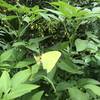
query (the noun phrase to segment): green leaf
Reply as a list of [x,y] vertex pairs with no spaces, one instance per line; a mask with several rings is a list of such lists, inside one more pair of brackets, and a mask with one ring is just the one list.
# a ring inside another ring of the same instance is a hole
[[83,10],[79,9],[77,12],[77,17],[80,17],[81,19],[84,18],[88,18],[88,15],[92,12],[89,10]]
[[8,72],[7,71],[3,71],[3,72],[0,79],[0,90],[2,90],[5,94],[9,92],[11,87],[10,88],[11,84],[10,77]]
[[73,18],[71,17],[76,16],[78,8],[77,10],[77,8],[70,5],[64,2],[60,1],[58,2],[53,2],[50,4],[57,6],[59,6],[58,11],[61,11],[59,12],[63,13],[64,16],[68,18]]
[[95,54],[95,58],[100,61],[100,51]]
[[91,32],[87,32],[87,34],[88,38],[94,41],[94,42],[99,44],[100,42],[100,40],[97,38],[99,37],[94,34],[89,33]]
[[2,96],[2,91],[0,91],[0,99]]
[[61,82],[57,84],[56,89],[58,91],[62,91],[67,90],[70,86],[70,84],[64,81],[65,82]]
[[8,11],[9,9],[9,11],[13,9],[13,10],[17,10],[18,9],[14,6],[10,4],[9,4],[3,0],[0,0],[0,7],[7,8]]
[[26,59],[22,61],[20,61],[16,64],[15,68],[18,68],[29,67],[27,66],[34,63],[34,59]]
[[27,22],[28,23],[32,20],[27,16],[26,15],[23,19],[23,21]]
[[39,47],[39,43],[44,40],[50,37],[51,36],[45,36],[47,37],[42,37],[41,39],[41,37],[33,39],[30,39],[28,43],[25,47],[29,49],[38,53],[40,52]]
[[1,14],[0,15],[0,19],[2,20],[6,20],[4,21],[9,20],[11,20],[17,18],[17,16],[11,15],[13,16],[8,16]]
[[11,92],[7,95],[7,99],[11,99],[9,100],[14,99],[23,95],[30,92],[35,89],[39,87],[38,85],[24,84],[19,84],[16,88],[11,90]]
[[31,75],[30,80],[34,80],[35,76],[37,76],[38,70],[39,72],[40,65],[38,64],[34,64],[36,65],[31,66]]
[[83,72],[79,70],[79,66],[75,65],[70,58],[68,54],[69,53],[67,53],[63,51],[62,52],[62,57],[57,64],[60,69],[65,71],[68,72],[69,72],[73,74],[82,74]]
[[62,60],[57,63],[59,64],[57,64],[60,69],[65,71],[68,72],[69,72],[73,74],[82,74],[81,70],[80,72],[78,68],[77,70],[77,68],[73,63],[69,61],[65,62]]
[[9,60],[9,59],[13,53],[13,49],[9,49],[11,50],[4,51],[0,56],[0,62],[3,62]]
[[85,50],[86,48],[87,50],[88,44],[88,40],[86,40],[76,39],[75,43],[76,49],[78,52],[81,51]]
[[49,82],[54,90],[55,93],[56,91],[56,89],[52,80],[51,80],[47,77],[43,75],[42,74],[42,78],[46,81],[48,81],[48,84]]
[[26,46],[26,48],[27,48],[38,53],[39,53],[39,43],[32,43]]
[[11,65],[7,63],[0,63],[0,67],[3,68],[10,68]]
[[38,71],[40,67],[40,65],[36,64],[32,66],[31,65],[32,71],[32,76],[34,76]]
[[8,11],[14,11],[20,13],[29,13],[30,12],[30,8],[26,7],[27,6],[20,5],[20,7],[19,8],[14,5],[12,5],[8,3],[3,0],[0,0],[0,7],[7,8]]
[[100,15],[100,7],[94,7],[92,10],[93,13],[99,13]]
[[91,90],[93,93],[99,96],[100,96],[100,87],[95,85],[89,84],[87,85],[85,85],[84,88],[87,89]]
[[47,70],[47,73],[51,71],[56,64],[59,59],[61,55],[62,54],[58,51],[49,51],[51,52],[47,52],[41,55],[41,61],[43,65],[43,68]]
[[43,96],[44,91],[40,91],[38,92],[33,95],[31,100],[41,100],[42,94]]
[[32,39],[29,40],[29,44],[36,43],[38,43],[42,41],[51,37],[52,36],[47,36],[43,37],[40,37]]
[[68,42],[59,42],[53,46],[48,49],[52,50],[62,50],[67,49],[68,45]]
[[89,84],[96,85],[100,85],[100,82],[96,80],[88,78],[84,78],[82,79],[81,79],[78,81],[79,85],[83,86]]
[[51,21],[50,16],[49,18],[48,14],[44,13],[40,13],[40,14],[45,20],[50,21]]
[[29,77],[31,74],[31,70],[29,69],[25,69],[27,70],[20,71],[15,74],[12,78],[11,80],[12,82],[12,87],[15,88],[20,84],[25,82]]
[[54,77],[57,69],[57,67],[54,67],[47,75],[47,77],[51,80],[53,80]]
[[12,45],[15,47],[21,46],[25,46],[27,44],[23,41],[19,42],[16,42]]
[[69,88],[68,90],[71,100],[89,100],[89,96],[88,98],[87,94],[84,93],[76,87],[71,87],[73,88]]
[[48,14],[49,17],[55,20],[59,21],[59,20],[56,16],[52,14]]
[[[57,20],[57,21],[63,21],[59,18],[62,17],[63,13],[61,13],[60,11],[52,10],[52,9],[47,9],[46,7],[45,10],[46,10],[54,14],[47,14],[50,18]],[[54,15],[57,15],[57,16]],[[57,17],[58,16],[58,17]],[[64,19],[63,20],[64,20]]]
[[45,8],[45,10],[46,10],[53,13],[57,15],[62,15],[62,13],[58,11],[50,9]]
[[91,51],[91,53],[94,53],[98,51],[98,47],[97,46],[93,41],[89,41],[87,49]]

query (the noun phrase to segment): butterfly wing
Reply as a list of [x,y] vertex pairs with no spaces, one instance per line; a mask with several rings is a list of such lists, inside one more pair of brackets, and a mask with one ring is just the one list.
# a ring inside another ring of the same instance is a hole
[[47,73],[51,71],[56,64],[59,59],[61,55],[62,54],[58,51],[52,51],[42,54],[41,59],[42,65],[43,63],[43,68],[47,70]]

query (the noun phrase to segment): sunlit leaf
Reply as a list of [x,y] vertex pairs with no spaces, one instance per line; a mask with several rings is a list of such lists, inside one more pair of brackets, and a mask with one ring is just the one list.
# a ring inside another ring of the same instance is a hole
[[0,88],[4,93],[8,93],[9,92],[11,87],[10,88],[11,84],[10,77],[8,72],[6,71],[4,71],[1,76],[0,81]]
[[25,82],[29,77],[31,74],[31,73],[30,69],[28,69],[20,71],[13,76],[11,80],[12,82],[12,87],[15,88],[20,84]]
[[81,51],[85,50],[88,46],[88,40],[86,40],[76,39],[75,43],[76,49],[77,51]]
[[84,78],[82,79],[81,79],[78,81],[79,85],[83,86],[89,84],[96,85],[100,85],[100,82],[96,80],[89,78]]
[[73,88],[69,88],[68,90],[71,100],[89,100],[89,99],[88,95],[87,95],[80,90],[76,87],[71,87]]
[[19,84],[15,89],[11,90],[11,92],[7,95],[7,99],[12,100],[10,99],[14,99],[23,95],[29,92],[30,92],[35,89],[39,87],[38,85],[24,84]]
[[24,59],[26,60],[20,61],[16,64],[15,68],[19,68],[28,67],[28,65],[30,65],[34,63],[34,59]]
[[9,60],[9,59],[13,53],[13,49],[9,49],[9,50],[3,52],[0,56],[0,62],[3,62]]
[[91,90],[92,92],[99,96],[100,96],[100,87],[95,85],[89,84],[87,85],[85,85],[84,88],[87,89]]
[[44,91],[40,91],[38,92],[33,95],[31,100],[41,100],[42,94],[43,96]]

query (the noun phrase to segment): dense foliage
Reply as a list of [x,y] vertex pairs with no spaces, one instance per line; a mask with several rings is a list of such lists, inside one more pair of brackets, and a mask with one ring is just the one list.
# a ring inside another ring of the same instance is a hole
[[0,0],[0,100],[100,100],[100,34],[100,0],[41,0]]

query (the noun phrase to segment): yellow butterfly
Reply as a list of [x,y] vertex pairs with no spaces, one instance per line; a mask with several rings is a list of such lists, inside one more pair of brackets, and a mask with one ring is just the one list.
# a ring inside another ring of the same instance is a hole
[[49,73],[53,68],[55,66],[61,55],[62,54],[58,51],[49,51],[51,52],[47,52],[41,55],[41,63],[43,64],[43,68],[47,70],[47,73]]

